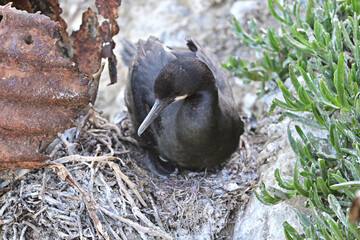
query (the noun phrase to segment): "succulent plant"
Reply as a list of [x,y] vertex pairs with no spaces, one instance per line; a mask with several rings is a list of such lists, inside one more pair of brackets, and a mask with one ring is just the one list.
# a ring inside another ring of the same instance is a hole
[[[360,186],[360,102],[359,98],[360,70],[360,4],[358,0],[326,1],[315,0],[301,1],[288,1],[268,0],[269,9],[273,16],[282,24],[278,33],[271,27],[259,34],[254,24],[250,21],[251,34],[245,33],[234,18],[232,22],[235,31],[243,43],[258,50],[263,55],[259,60],[247,63],[236,57],[229,57],[229,62],[222,65],[239,77],[263,82],[262,94],[266,94],[265,85],[270,81],[276,81],[283,95],[283,100],[274,99],[270,108],[269,115],[277,107],[284,109],[281,118],[289,117],[299,124],[295,125],[295,132],[288,129],[288,138],[291,146],[297,157],[292,177],[281,177],[278,168],[274,174],[280,188],[260,184],[259,190],[255,194],[263,204],[274,204],[296,195],[301,195],[307,198],[306,204],[312,212],[311,219],[298,211],[298,218],[303,228],[301,234],[287,222],[283,223],[286,239],[360,239],[360,231],[355,223],[349,221],[348,210],[354,197],[355,192]],[[290,91],[283,83],[289,79],[295,91]],[[305,131],[304,125],[310,127],[313,131]],[[313,134],[320,131],[326,134]]]

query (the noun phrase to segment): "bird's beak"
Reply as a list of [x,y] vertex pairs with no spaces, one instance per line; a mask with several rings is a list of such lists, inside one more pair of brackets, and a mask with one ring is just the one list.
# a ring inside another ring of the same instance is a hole
[[188,98],[188,94],[183,95],[174,97],[170,97],[160,100],[156,99],[154,104],[150,111],[139,127],[137,132],[138,136],[142,136],[141,135],[147,128],[157,117],[162,110],[167,106],[173,102],[174,102],[185,99],[187,96]]
[[168,99],[160,100],[156,99],[155,102],[150,111],[139,127],[137,132],[138,136],[142,136],[141,135],[153,121],[154,120],[155,120],[161,111],[167,106],[174,101],[174,98],[170,98]]
[[140,137],[141,135],[157,117],[161,111],[162,110],[168,105],[173,102],[176,102],[180,100],[184,99],[188,97],[188,94],[185,94],[185,95],[173,97],[166,98],[161,100],[156,99],[154,104],[150,111],[144,120],[141,124],[138,130],[138,136]]

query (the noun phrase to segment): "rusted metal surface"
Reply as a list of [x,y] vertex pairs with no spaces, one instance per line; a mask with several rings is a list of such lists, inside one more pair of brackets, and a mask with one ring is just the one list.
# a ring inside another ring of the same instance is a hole
[[112,38],[119,32],[119,27],[115,19],[118,17],[118,9],[121,4],[121,0],[96,0],[95,3],[97,8],[98,8],[99,13],[108,20],[102,23],[100,27],[100,31],[103,41],[101,54],[102,58],[108,58],[108,65],[111,83],[111,84],[116,83],[117,79],[117,68],[116,70],[117,61],[113,51],[115,47],[115,43]]
[[62,53],[56,45],[59,39],[60,24],[39,13],[33,14],[7,6],[0,6],[0,14],[2,18],[0,25],[0,146],[0,170],[6,170],[12,168],[36,168],[44,166],[44,162],[48,157],[39,153],[40,141],[53,139],[57,133],[72,126],[79,112],[88,106],[90,99],[88,92],[88,83],[90,79],[87,74],[80,71],[73,62],[63,57]]
[[[101,58],[107,58],[111,84],[116,83],[117,81],[117,67],[116,69],[117,61],[113,50],[115,47],[115,43],[112,38],[119,32],[119,27],[116,21],[118,14],[118,8],[121,4],[121,0],[114,0],[100,1],[96,0],[96,5],[98,12],[106,19],[99,27],[97,14],[90,9],[83,13],[82,19],[82,23],[79,30],[72,33],[71,36],[73,51],[73,61],[76,63],[80,70],[90,75],[96,73],[100,68]],[[95,88],[99,82],[94,82]]]
[[59,23],[59,27],[60,41],[56,42],[61,51],[64,56],[69,56],[70,45],[68,33],[66,31],[67,25],[64,20],[60,15],[63,12],[57,0],[0,0],[0,5],[6,5],[7,3],[12,2],[11,6],[17,8],[15,9],[24,10],[30,13],[34,13],[39,12],[47,16],[54,21]]
[[94,74],[100,69],[101,57],[101,47],[103,42],[99,32],[99,27],[98,20],[96,14],[90,8],[87,11],[83,13],[82,19],[82,23],[79,30],[75,31],[71,34],[71,38],[73,42],[73,61],[76,62],[80,70],[90,75]]
[[118,17],[118,9],[121,4],[121,0],[96,0],[95,2],[97,9],[98,7],[99,14],[100,14],[105,18],[109,19],[114,20]]

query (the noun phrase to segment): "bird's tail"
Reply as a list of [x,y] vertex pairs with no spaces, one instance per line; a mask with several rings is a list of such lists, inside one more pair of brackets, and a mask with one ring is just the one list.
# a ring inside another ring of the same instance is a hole
[[130,63],[133,57],[136,53],[137,52],[137,48],[135,44],[128,40],[123,38],[121,41],[123,48],[121,52],[122,62],[123,60],[124,65],[129,66]]

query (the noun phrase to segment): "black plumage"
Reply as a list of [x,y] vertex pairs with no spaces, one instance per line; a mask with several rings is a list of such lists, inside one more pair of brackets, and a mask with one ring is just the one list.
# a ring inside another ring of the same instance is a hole
[[123,58],[129,65],[129,70],[125,94],[125,101],[134,127],[138,132],[137,139],[142,147],[148,151],[144,161],[149,169],[155,173],[162,176],[169,174],[173,170],[171,166],[178,166],[193,169],[199,169],[213,167],[226,160],[237,148],[240,136],[244,130],[244,126],[237,112],[230,85],[223,69],[210,54],[206,52],[195,39],[187,39],[187,49],[172,49],[165,47],[156,37],[151,37],[146,41],[140,40],[136,46],[124,40]]

